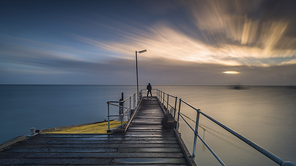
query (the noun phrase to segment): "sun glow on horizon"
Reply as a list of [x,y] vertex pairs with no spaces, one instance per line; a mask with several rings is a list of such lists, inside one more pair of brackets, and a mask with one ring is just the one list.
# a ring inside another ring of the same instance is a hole
[[239,74],[241,72],[233,71],[226,71],[222,73],[226,74]]

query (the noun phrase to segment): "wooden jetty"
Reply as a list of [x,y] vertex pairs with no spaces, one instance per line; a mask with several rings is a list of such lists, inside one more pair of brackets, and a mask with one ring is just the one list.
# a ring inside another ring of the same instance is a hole
[[141,101],[140,106],[130,124],[126,132],[122,133],[102,134],[71,134],[63,133],[59,134],[53,133],[49,134],[41,133],[31,137],[19,138],[21,141],[8,146],[0,150],[0,165],[87,165],[195,165],[194,161],[190,157],[187,149],[179,135],[172,129],[163,129],[161,122],[165,114],[161,107],[157,98],[146,98]]

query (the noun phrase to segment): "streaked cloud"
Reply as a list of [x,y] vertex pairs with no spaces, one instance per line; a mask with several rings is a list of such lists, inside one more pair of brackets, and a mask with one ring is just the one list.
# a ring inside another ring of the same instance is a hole
[[[154,84],[234,84],[238,83],[253,84],[294,84],[295,77],[296,51],[295,11],[296,3],[289,1],[249,0],[215,0],[201,1],[197,0],[179,1],[170,0],[166,1],[147,1],[100,1],[91,3],[77,2],[69,6],[66,1],[62,1],[61,6],[57,6],[57,11],[51,11],[40,13],[27,2],[23,8],[17,8],[14,4],[7,2],[8,6],[22,11],[18,13],[13,13],[6,7],[1,7],[0,13],[13,17],[3,19],[5,23],[0,29],[0,70],[1,76],[0,83],[22,82],[57,83],[116,84],[134,84],[135,74],[135,51],[146,49],[149,51],[139,55],[140,75],[142,83],[150,82]],[[55,6],[57,2],[50,1],[40,5],[46,8],[47,4]],[[240,74],[231,75],[223,74],[224,71],[236,71]],[[27,13],[20,17],[19,13]],[[65,7],[69,8],[65,14]],[[41,16],[35,17],[37,12]],[[113,3],[118,2],[118,6]]]
[[[196,26],[195,30],[185,32],[172,26],[172,24],[163,21],[157,22],[145,31],[123,24],[125,29],[133,29],[133,33],[112,27],[123,39],[119,42],[115,41],[107,42],[80,36],[75,36],[80,40],[117,54],[118,55],[123,55],[127,58],[132,58],[134,50],[143,49],[147,49],[149,53],[140,56],[150,58],[165,58],[186,61],[190,61],[198,63],[210,63],[228,65],[236,65],[265,66],[289,64],[293,64],[294,60],[290,57],[296,58],[296,49],[294,46],[289,48],[281,48],[279,43],[287,43],[294,42],[295,38],[288,38],[284,35],[290,23],[285,19],[273,20],[273,18],[263,19],[249,16],[248,13],[260,10],[261,1],[252,1],[248,2],[244,1],[213,0],[209,1],[191,1],[185,6],[190,9],[190,15]],[[189,34],[197,34],[201,34],[199,38],[188,35]],[[271,58],[277,58],[279,59],[268,60]],[[174,10],[176,8],[168,8]],[[204,42],[207,40],[212,42]]]

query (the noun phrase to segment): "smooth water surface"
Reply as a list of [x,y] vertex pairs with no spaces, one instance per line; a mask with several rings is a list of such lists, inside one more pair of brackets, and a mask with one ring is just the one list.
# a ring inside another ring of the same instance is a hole
[[[296,143],[294,138],[296,138],[296,89],[288,89],[284,87],[247,87],[247,89],[239,90],[230,89],[224,86],[152,86],[177,97],[181,98],[195,107],[254,142],[283,159],[292,161],[296,163]],[[107,101],[119,100],[123,91],[127,98],[135,92],[137,86],[54,86],[2,85],[0,88],[1,92],[0,97],[0,129],[1,133],[0,144],[16,136],[29,134],[29,128],[33,127],[40,129],[86,123],[101,121],[107,118]],[[212,122],[201,116],[200,121],[199,133],[202,137],[227,165],[239,165],[243,166],[254,165],[277,165],[254,150]],[[195,161],[198,165],[207,166],[220,165],[200,141],[197,142]],[[182,133],[182,137],[186,143],[190,152],[192,152],[193,136],[193,132],[181,121],[180,129]],[[180,111],[195,120],[196,116],[196,112],[183,104]],[[193,122],[189,123],[194,126]]]
[[64,126],[87,123],[102,121],[107,118],[107,101],[114,100],[119,100],[121,97],[121,93],[124,92],[125,96],[129,96],[135,92],[136,90],[134,86],[56,86],[34,85],[36,86],[23,85],[19,86],[15,85],[7,85],[3,86],[0,86],[0,129],[1,133],[0,144],[10,139],[20,135],[28,135],[30,127],[34,127],[37,129],[41,129]]
[[[236,90],[221,86],[167,86],[159,88],[166,92],[179,97],[230,128],[283,159],[296,163],[296,144],[295,140],[296,136],[296,89],[289,89],[285,87],[248,87],[242,90]],[[278,165],[257,152],[206,118],[201,115],[200,122],[199,133],[211,147],[227,165]],[[195,159],[197,164],[205,166],[209,165],[220,165],[217,161],[203,145],[201,141],[198,140]],[[193,132],[183,123],[181,123],[182,138],[184,139],[190,152],[192,152],[193,137]],[[181,112],[191,117],[191,119],[195,120],[197,112],[182,103],[181,108]],[[195,127],[193,123],[190,124]]]

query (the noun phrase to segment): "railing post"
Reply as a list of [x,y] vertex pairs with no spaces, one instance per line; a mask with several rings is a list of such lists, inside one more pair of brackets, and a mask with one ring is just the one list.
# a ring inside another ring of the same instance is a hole
[[119,110],[119,114],[121,122],[121,125],[123,129],[124,119],[123,113],[124,111],[124,102],[122,102],[124,99],[124,94],[122,91],[121,95],[121,99],[118,101],[120,101],[119,106],[120,104]]
[[175,119],[176,110],[177,104],[177,97],[175,97],[175,101],[174,114],[174,121]]
[[159,90],[157,90],[158,96],[159,99],[160,97]]
[[178,132],[179,128],[179,119],[180,115],[181,105],[182,100],[180,97],[179,102],[179,108],[178,112],[177,123],[176,129]]
[[136,105],[140,104],[139,103],[140,94],[138,90],[137,94],[137,98],[136,96],[137,100],[136,102],[137,104]]
[[107,102],[108,106],[108,130],[110,130],[110,120],[109,107],[109,102]]
[[[128,117],[132,116],[131,115],[132,105],[132,97],[129,98],[130,103],[129,110],[129,116]],[[129,121],[129,118],[128,119]]]
[[200,109],[198,109],[197,112],[196,118],[196,122],[194,134],[195,134],[194,138],[194,142],[193,149],[192,157],[195,157],[196,141],[197,141],[198,129],[199,119],[200,113]]
[[139,105],[140,100],[141,96],[140,95],[140,91],[138,91],[137,94],[137,105]]
[[163,102],[163,91],[161,91],[161,101],[160,99],[161,104],[163,104],[162,100]]
[[122,115],[121,122],[122,130],[124,127],[124,116],[123,112],[125,112],[124,109],[124,101],[122,104],[122,112],[123,110]]
[[163,100],[162,98],[163,102],[162,101],[163,105],[164,107],[165,102],[164,104],[164,99],[165,93],[163,91]]
[[167,93],[167,112],[169,112],[169,107],[168,109],[169,103],[169,95]]
[[137,104],[138,106],[139,102],[140,95],[138,90],[137,94],[137,98],[136,96],[137,100]]
[[134,94],[136,95],[133,95],[133,109],[135,109],[135,104],[136,100],[135,102],[135,96],[138,94]]

